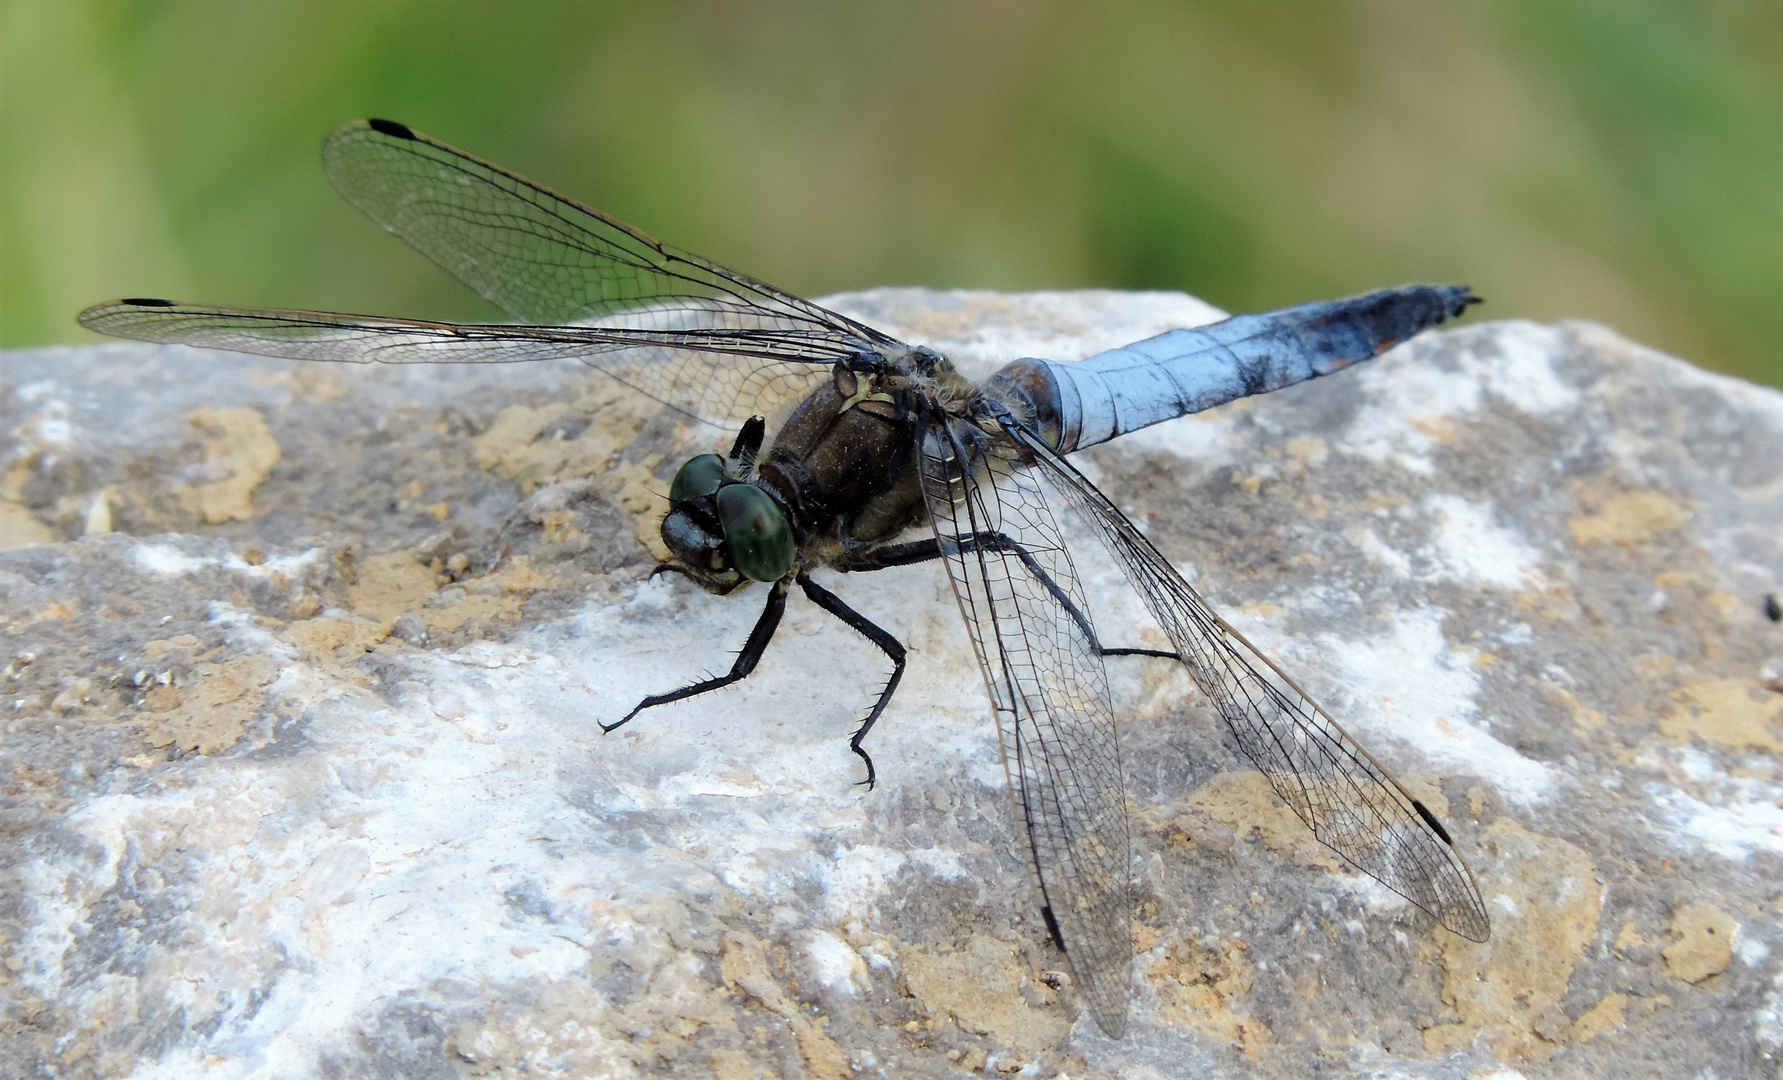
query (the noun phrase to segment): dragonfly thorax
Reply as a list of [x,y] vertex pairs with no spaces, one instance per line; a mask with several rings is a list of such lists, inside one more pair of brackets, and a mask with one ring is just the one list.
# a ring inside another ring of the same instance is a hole
[[796,569],[845,564],[867,551],[885,544],[923,520],[922,497],[914,463],[914,393],[935,397],[936,377],[952,374],[945,360],[928,350],[914,350],[888,361],[835,366],[832,378],[809,394],[790,415],[767,450],[762,450],[763,428],[758,418],[745,426],[728,458],[709,453],[689,460],[676,475],[670,491],[671,509],[662,522],[662,537],[686,573],[712,592],[729,593],[751,581],[776,581]]

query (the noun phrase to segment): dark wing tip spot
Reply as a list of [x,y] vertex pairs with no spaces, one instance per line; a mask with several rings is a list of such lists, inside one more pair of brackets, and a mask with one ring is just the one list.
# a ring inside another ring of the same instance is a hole
[[174,302],[166,299],[156,298],[143,298],[123,298],[117,303],[125,305],[141,307],[171,307],[176,306]]
[[372,118],[367,121],[368,126],[374,131],[389,136],[409,140],[416,140],[417,136],[411,128],[398,122],[385,119]]
[[1424,822],[1447,844],[1453,848],[1453,841],[1443,826],[1427,807],[1418,800],[1414,799],[1413,806]]
[[1042,907],[1041,911],[1050,936],[1061,952],[1067,952],[1060,927],[1049,904]]

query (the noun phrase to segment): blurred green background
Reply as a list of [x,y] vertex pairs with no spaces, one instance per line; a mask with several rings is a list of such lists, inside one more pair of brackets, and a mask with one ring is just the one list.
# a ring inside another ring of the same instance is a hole
[[85,340],[72,315],[97,300],[133,294],[447,318],[497,319],[493,310],[336,199],[320,174],[318,143],[338,123],[364,114],[397,118],[605,209],[671,241],[807,295],[888,284],[1014,289],[1096,286],[1185,289],[1233,311],[1261,309],[1415,280],[1468,282],[1489,299],[1488,317],[1588,317],[1704,366],[1783,386],[1783,4],[1773,0],[1200,0],[1196,2],[678,3],[159,0],[0,0],[0,347]]

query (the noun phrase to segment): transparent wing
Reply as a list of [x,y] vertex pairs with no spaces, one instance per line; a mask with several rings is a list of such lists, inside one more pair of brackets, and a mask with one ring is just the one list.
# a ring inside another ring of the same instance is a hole
[[1268,779],[1273,789],[1322,842],[1351,864],[1435,917],[1443,926],[1471,941],[1486,941],[1491,927],[1477,884],[1438,820],[1293,682],[1210,609],[1181,576],[1106,497],[1038,437],[1009,420],[1003,425],[1083,520],[1095,527],[1203,690],[1225,719],[1243,752]]
[[354,206],[527,326],[459,325],[331,313],[173,304],[157,300],[128,300],[92,307],[80,315],[81,323],[101,333],[310,360],[481,363],[576,357],[656,400],[727,429],[754,414],[775,416],[829,377],[829,364],[851,355],[899,344],[882,333],[782,290],[667,245],[625,224],[476,157],[390,121],[364,120],[344,125],[327,139],[322,156],[329,180]]
[[997,719],[1007,774],[1017,795],[1042,893],[1088,1007],[1105,1033],[1117,1038],[1125,1029],[1131,960],[1128,821],[1113,712],[1103,662],[1088,617],[1084,594],[1047,502],[1043,476],[1017,459],[1012,443],[932,413],[921,437],[920,466],[925,497],[961,611],[975,648]]
[[515,318],[528,323],[604,322],[605,315],[648,310],[668,327],[689,313],[703,319],[718,313],[729,327],[825,335],[886,344],[892,341],[873,329],[755,279],[667,245],[634,228],[470,154],[388,120],[362,120],[343,125],[326,140],[323,151],[325,172],[336,190],[354,206]]
[[97,305],[79,314],[81,325],[107,335],[305,360],[368,363],[505,363],[560,358],[576,358],[643,394],[701,420],[729,428],[753,415],[774,416],[829,377],[831,364],[855,350],[830,333],[708,327],[657,329],[617,326],[549,326],[454,324],[336,313],[179,304],[163,300],[133,299]]

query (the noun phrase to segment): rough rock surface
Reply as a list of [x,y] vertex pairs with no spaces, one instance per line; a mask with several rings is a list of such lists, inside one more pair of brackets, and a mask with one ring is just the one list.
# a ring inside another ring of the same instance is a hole
[[[574,364],[468,369],[342,369],[128,345],[9,353],[1,358],[0,567],[6,689],[0,730],[0,1075],[33,1077],[450,1076],[928,1077],[1000,1072],[1042,1076],[1776,1077],[1783,1040],[1783,629],[1765,607],[1783,572],[1783,395],[1704,373],[1591,326],[1478,321],[1420,339],[1361,369],[1143,432],[1086,454],[1086,468],[1208,595],[1444,817],[1479,878],[1495,922],[1489,944],[1463,942],[1328,857],[1237,756],[1184,676],[1157,661],[1115,660],[1140,892],[1133,1024],[1125,1040],[1107,1041],[1046,974],[1064,967],[1038,917],[979,677],[939,566],[824,580],[912,647],[906,685],[871,739],[882,784],[867,792],[845,737],[887,667],[872,647],[798,597],[756,676],[729,691],[653,712],[607,738],[596,727],[647,694],[726,665],[756,616],[759,590],[723,600],[646,574],[666,480],[685,455],[728,446],[729,434],[680,425]],[[1078,356],[1215,314],[1186,296],[1096,293],[1012,296],[883,290],[831,302],[984,369],[1014,355]],[[1104,640],[1156,640],[1111,569],[1089,565]]]

